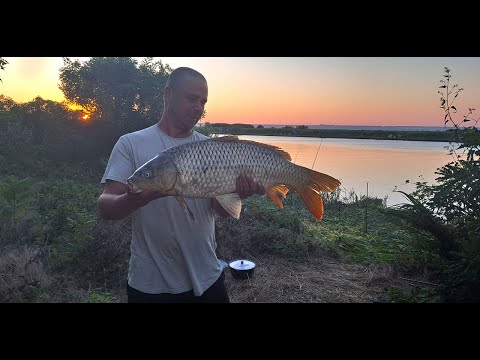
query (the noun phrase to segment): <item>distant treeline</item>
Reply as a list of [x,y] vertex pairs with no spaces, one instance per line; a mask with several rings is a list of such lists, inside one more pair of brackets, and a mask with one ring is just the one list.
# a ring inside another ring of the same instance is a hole
[[283,136],[311,137],[328,138],[368,139],[391,140],[427,141],[450,142],[458,142],[461,138],[462,134],[461,130],[456,131],[452,130],[442,131],[402,131],[380,130],[359,130],[337,129],[309,129],[308,126],[302,125],[294,127],[292,126],[287,126],[280,128],[267,128],[260,125],[255,128],[254,125],[244,124],[207,123],[198,130],[204,133],[215,134],[248,135]]

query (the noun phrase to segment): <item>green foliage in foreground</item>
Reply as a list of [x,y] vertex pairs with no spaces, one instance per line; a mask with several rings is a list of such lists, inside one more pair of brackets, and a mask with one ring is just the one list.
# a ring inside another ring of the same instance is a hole
[[[247,230],[240,234],[248,238],[252,247],[259,251],[274,252],[285,256],[298,257],[307,256],[309,251],[314,251],[319,246],[326,247],[341,256],[345,261],[368,265],[386,263],[394,263],[412,270],[424,270],[435,266],[438,259],[435,248],[431,246],[432,237],[425,234],[413,236],[411,232],[405,229],[405,223],[401,220],[392,221],[384,212],[382,202],[378,199],[364,198],[358,201],[346,204],[341,202],[326,203],[323,221],[317,221],[306,209],[301,200],[294,192],[288,196],[283,209],[279,209],[271,200],[265,197],[253,197],[245,200],[245,209],[238,227]],[[220,219],[219,234],[231,238],[239,237],[239,230],[230,224],[234,219]]]
[[411,204],[400,205],[393,214],[407,221],[417,232],[428,232],[433,236],[440,247],[439,253],[442,265],[438,267],[439,276],[447,286],[444,293],[444,298],[454,301],[480,301],[480,232],[480,131],[477,126],[480,118],[474,118],[472,113],[476,110],[470,107],[465,115],[461,116],[455,102],[463,89],[450,83],[452,76],[450,70],[445,67],[443,78],[439,87],[440,104],[445,114],[444,123],[455,127],[456,144],[451,143],[450,152],[454,160],[436,170],[436,184],[429,185],[424,182],[417,182],[415,191],[410,194],[403,193]]
[[[245,200],[245,209],[240,220],[228,219],[218,219],[217,232],[221,254],[227,258],[236,258],[257,253],[266,253],[298,260],[323,255],[326,251],[348,263],[377,266],[390,265],[405,274],[418,274],[435,273],[441,266],[438,244],[433,236],[427,232],[421,233],[411,231],[407,222],[397,217],[392,217],[386,212],[382,199],[360,198],[340,199],[333,197],[325,200],[325,213],[322,221],[317,221],[306,209],[301,200],[294,192],[287,196],[284,209],[279,209],[268,197],[253,197]],[[423,288],[407,293],[397,289],[386,289],[392,302],[442,302],[440,291],[443,287],[437,289]]]
[[[0,215],[1,227],[8,230],[0,233],[0,271],[3,281],[0,287],[0,301],[29,302],[121,302],[119,294],[123,294],[128,263],[131,220],[115,221],[102,221],[97,217],[96,202],[102,188],[96,183],[81,183],[73,180],[51,179],[40,181],[33,186],[33,180],[13,177],[0,179],[0,201],[4,210]],[[341,199],[338,193],[325,196],[325,214],[321,222],[315,220],[295,193],[290,193],[285,201],[285,209],[280,209],[267,197],[254,196],[246,200],[241,220],[218,218],[217,225],[219,252],[226,258],[262,253],[298,260],[306,257],[319,256],[326,251],[348,262],[368,265],[389,264],[407,273],[440,273],[446,269],[441,261],[439,244],[431,234],[410,231],[407,221],[390,216],[379,199],[353,197]],[[420,292],[405,294],[390,288],[391,301],[443,301],[438,292],[434,294]],[[448,263],[458,267],[456,274],[468,264],[460,261]]]

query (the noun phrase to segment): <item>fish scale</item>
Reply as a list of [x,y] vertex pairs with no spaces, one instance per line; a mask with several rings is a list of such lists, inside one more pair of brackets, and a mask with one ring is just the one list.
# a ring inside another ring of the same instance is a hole
[[[214,198],[235,218],[240,218],[241,200],[236,192],[236,181],[239,175],[249,176],[256,182],[262,183],[268,195],[280,208],[284,208],[280,196],[285,198],[288,191],[292,189],[299,194],[313,216],[319,220],[323,217],[323,202],[319,192],[329,192],[335,190],[340,185],[340,181],[326,174],[309,169],[292,163],[290,155],[278,147],[247,140],[239,140],[235,135],[210,139],[184,144],[167,149],[137,169],[127,181],[130,187],[140,190],[155,188],[176,197],[181,206],[187,207],[183,197]],[[193,219],[194,214],[186,207]]]
[[179,171],[181,184],[184,189],[182,193],[187,196],[198,196],[209,194],[213,191],[231,192],[235,191],[236,178],[242,173],[252,177],[255,181],[259,181],[263,182],[267,181],[264,169],[261,165],[259,159],[254,157],[256,148],[247,149],[245,145],[240,143],[228,145],[220,142],[210,142],[200,147],[195,143],[191,143],[183,152],[183,149],[178,149],[172,153],[173,162],[175,163]]

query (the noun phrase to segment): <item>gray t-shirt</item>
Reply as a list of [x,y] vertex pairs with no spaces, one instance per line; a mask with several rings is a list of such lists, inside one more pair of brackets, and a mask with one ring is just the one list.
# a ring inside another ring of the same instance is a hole
[[[131,254],[128,275],[128,285],[140,291],[151,294],[162,293],[179,293],[191,290],[199,296],[218,279],[222,271],[216,255],[216,246],[214,212],[210,199],[186,198],[185,200],[195,216],[195,222],[192,222],[188,215],[173,196],[153,200],[145,206],[134,211],[132,215],[132,229]],[[208,137],[194,131],[191,136],[184,138],[173,138],[162,132],[156,124],[147,128],[121,136],[114,146],[101,183],[105,183],[107,179],[125,183],[128,177],[139,167],[159,153],[168,148],[185,143],[207,139]]]

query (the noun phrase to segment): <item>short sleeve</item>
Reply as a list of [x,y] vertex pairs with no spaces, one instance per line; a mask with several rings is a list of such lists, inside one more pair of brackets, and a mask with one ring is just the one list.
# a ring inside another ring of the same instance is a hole
[[112,180],[120,182],[126,184],[127,179],[131,176],[134,171],[134,161],[131,144],[125,136],[121,136],[113,148],[105,171],[105,172],[101,180],[102,184],[106,183],[106,180]]

